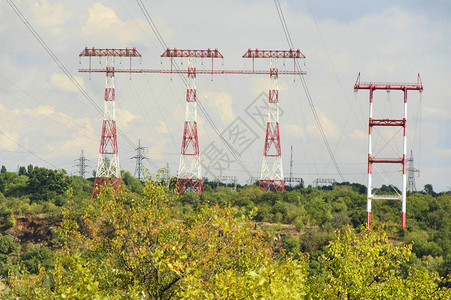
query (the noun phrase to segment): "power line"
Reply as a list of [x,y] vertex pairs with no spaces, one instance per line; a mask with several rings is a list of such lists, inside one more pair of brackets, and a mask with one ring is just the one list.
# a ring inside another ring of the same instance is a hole
[[57,166],[53,164],[41,157],[36,154],[20,144],[3,132],[1,130],[0,133],[1,134],[10,140],[18,146],[27,152],[51,166],[55,168],[55,169],[59,169],[58,168]]
[[[103,111],[95,101],[86,91],[75,79],[72,75],[54,53],[51,49],[45,42],[38,33],[28,21],[25,16],[21,13],[20,9],[16,6],[12,0],[6,0],[15,13],[44,49],[63,72],[80,92],[98,112],[99,114],[103,115]],[[119,129],[117,129],[118,132],[124,140],[134,148],[137,148],[132,141]]]
[[[322,138],[327,150],[338,173],[342,181],[346,181],[345,180],[337,162],[330,146],[318,115],[311,96],[307,83],[305,79],[302,75],[299,75],[302,84],[313,115],[316,123],[320,132]],[[282,25],[286,39],[290,48],[294,49],[293,43],[290,34],[280,5],[279,0],[274,0],[280,21]],[[300,71],[301,68],[299,62],[295,60],[296,65]]]
[[[229,151],[247,174],[249,177],[253,177],[250,171],[246,167],[243,163],[238,155],[223,136],[210,116],[205,108],[200,101],[197,101],[198,104],[205,117],[218,136]],[[136,0],[148,23],[158,40],[164,51],[168,48],[163,38],[157,28],[145,6],[142,2],[142,0]],[[185,85],[187,85],[187,79],[183,75],[179,73],[179,77],[180,76]],[[173,67],[177,70],[181,70],[174,60]]]

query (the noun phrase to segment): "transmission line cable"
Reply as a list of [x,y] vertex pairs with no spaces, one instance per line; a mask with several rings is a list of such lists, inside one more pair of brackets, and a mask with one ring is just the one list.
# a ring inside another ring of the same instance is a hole
[[[205,108],[200,101],[197,101],[200,109],[203,113],[205,117],[218,136],[226,147],[243,169],[249,177],[253,177],[251,172],[247,168],[242,161],[236,152],[230,145],[227,141],[223,136],[210,116]],[[163,38],[157,28],[146,8],[142,1],[143,0],[136,0],[148,23],[158,40],[164,51],[168,48]],[[179,75],[186,86],[187,82],[185,77],[180,73]],[[174,60],[174,65],[173,65],[176,70],[180,70],[178,65]]]
[[[306,81],[303,75],[299,75],[302,84],[314,118],[326,148],[336,169],[338,174],[343,182],[345,180],[331,148],[328,141],[315,107]],[[293,43],[286,22],[280,5],[279,0],[274,0],[280,21],[282,25],[286,39],[290,48],[294,49]],[[296,66],[301,69],[299,62],[295,59]]]
[[[49,47],[38,33],[28,21],[25,16],[21,13],[20,9],[16,6],[12,0],[6,0],[15,13],[44,49],[63,72],[74,85],[99,113],[103,116],[103,111],[95,101],[86,91],[75,79],[72,75]],[[117,129],[118,133],[123,137],[126,142],[130,144],[134,148],[136,148],[135,144],[128,138],[128,136],[119,129]]]

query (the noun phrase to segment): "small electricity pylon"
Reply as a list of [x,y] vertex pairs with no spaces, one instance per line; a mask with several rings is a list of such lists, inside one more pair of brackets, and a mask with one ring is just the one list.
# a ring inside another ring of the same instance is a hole
[[79,171],[79,173],[78,171],[79,176],[84,178],[86,173],[87,173],[86,166],[87,168],[86,162],[89,161],[89,160],[85,158],[83,149],[82,151],[81,149],[81,154],[79,158],[74,161],[78,161],[78,164],[74,166],[78,167]]
[[411,153],[410,158],[407,159],[408,166],[407,169],[408,178],[407,179],[407,191],[411,193],[417,191],[416,187],[415,178],[415,173],[419,173],[418,174],[419,177],[420,171],[414,167],[413,153],[411,149]]
[[147,147],[142,147],[140,143],[140,138],[138,141],[138,146],[135,150],[137,151],[137,155],[136,155],[130,159],[136,159],[136,165],[134,175],[136,177],[142,182],[144,182],[145,177],[144,175],[143,160],[148,158],[143,154],[147,152]]

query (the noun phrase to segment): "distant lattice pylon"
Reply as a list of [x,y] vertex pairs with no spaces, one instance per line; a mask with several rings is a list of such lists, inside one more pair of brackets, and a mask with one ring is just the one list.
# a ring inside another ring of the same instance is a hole
[[139,139],[138,141],[138,146],[135,150],[137,151],[137,154],[133,157],[130,159],[136,159],[136,164],[134,176],[138,178],[141,182],[143,182],[145,178],[144,174],[143,161],[144,159],[148,159],[147,158],[144,154],[146,152],[147,148],[148,147],[142,147]]
[[85,151],[81,150],[81,154],[79,158],[75,161],[78,161],[78,164],[74,166],[78,167],[78,172],[79,176],[84,178],[87,172],[86,168],[87,168],[86,162],[89,161],[89,160],[85,158],[84,152]]
[[415,173],[420,173],[420,171],[414,167],[413,153],[411,149],[410,159],[409,157],[407,160],[408,165],[407,168],[407,191],[411,193],[417,191],[416,187],[415,178]]
[[115,104],[115,88],[114,84],[115,64],[115,57],[129,57],[131,62],[131,57],[141,57],[141,55],[135,48],[131,49],[99,49],[93,48],[91,49],[86,47],[79,55],[81,57],[89,57],[89,64],[91,67],[91,57],[106,57],[106,80],[104,98],[104,115],[97,168],[92,197],[95,197],[99,192],[101,187],[109,183],[114,189],[119,190],[121,186],[121,176],[118,150],[116,121]]

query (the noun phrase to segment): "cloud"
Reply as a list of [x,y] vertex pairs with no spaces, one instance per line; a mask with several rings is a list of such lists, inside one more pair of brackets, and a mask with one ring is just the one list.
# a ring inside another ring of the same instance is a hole
[[169,139],[161,139],[151,147],[149,149],[149,153],[151,153],[152,159],[158,159],[158,160],[162,159],[163,156],[161,155],[165,153],[165,151],[164,151],[166,146],[169,142]]
[[86,24],[82,28],[82,32],[87,35],[102,36],[109,36],[115,38],[120,44],[124,45],[132,41],[143,41],[143,30],[137,30],[137,27],[145,28],[146,24],[142,19],[138,19],[127,21],[121,20],[117,15],[114,10],[99,3],[95,3],[88,9],[89,13],[89,17]]
[[[65,74],[59,73],[53,73],[50,78],[52,84],[57,88],[65,91],[74,92],[78,92],[77,88],[74,84]],[[73,76],[73,77],[78,84],[84,89],[85,87],[83,78],[80,76]]]
[[[339,131],[336,126],[326,115],[323,111],[317,109],[317,113],[322,126],[324,132],[327,137],[337,137],[338,135]],[[310,132],[315,133],[318,135],[320,135],[318,128],[315,122],[307,125],[307,128]]]
[[296,125],[292,124],[286,124],[288,125],[283,125],[284,129],[284,132],[286,132],[291,135],[299,137],[305,136],[305,131],[300,127]]
[[235,119],[235,116],[232,109],[232,104],[233,100],[231,94],[222,92],[202,92],[201,97],[210,107],[215,108],[218,113],[220,118],[223,122],[223,123],[227,124],[231,122]]
[[350,137],[353,139],[367,139],[368,137],[368,133],[364,131],[356,129],[353,129],[355,130],[351,133]]
[[118,108],[116,108],[116,118],[118,125],[116,125],[120,128],[122,128],[125,126],[129,126],[131,122],[132,122],[135,120],[142,119],[143,117],[139,115],[134,114],[131,112],[130,111]]
[[57,3],[53,5],[49,4],[47,0],[41,0],[40,3],[35,3],[32,8],[33,17],[37,24],[44,27],[52,27],[64,25],[68,19],[72,16],[72,13],[64,8],[64,7],[61,3]]
[[18,146],[16,143],[18,140],[19,136],[17,132],[7,131],[2,131],[2,134],[0,134],[0,148],[6,150],[15,151],[13,150],[18,150]]

